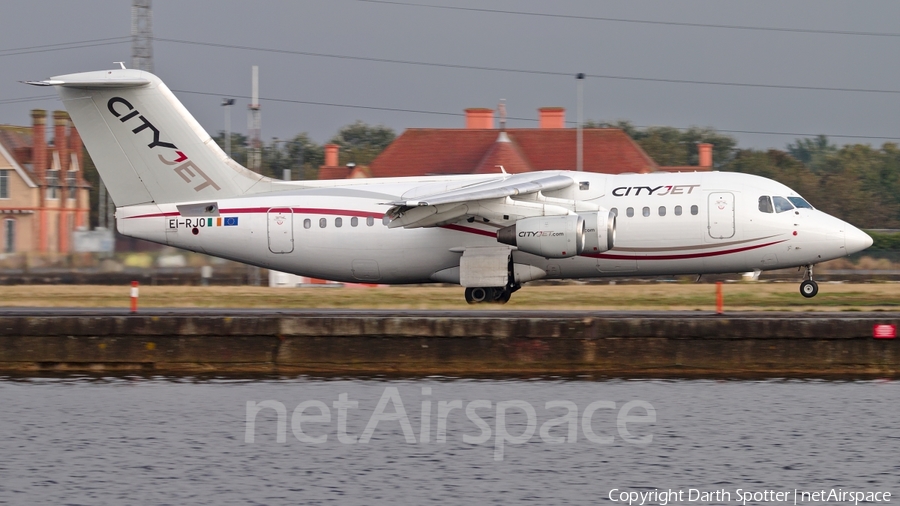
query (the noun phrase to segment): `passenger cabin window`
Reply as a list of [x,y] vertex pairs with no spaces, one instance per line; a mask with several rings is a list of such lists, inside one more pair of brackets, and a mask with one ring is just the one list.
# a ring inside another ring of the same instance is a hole
[[367,216],[366,222],[367,226],[374,226],[374,218],[370,216],[368,218]]
[[814,209],[806,200],[801,197],[788,197],[788,200],[797,208],[803,208]]
[[342,227],[342,219],[341,217],[337,217],[336,219],[335,217],[335,227],[339,228]]
[[769,196],[761,196],[759,198],[758,205],[759,211],[766,213],[773,213],[774,211],[771,200]]
[[634,215],[634,210],[632,207],[628,207],[626,210],[626,216],[629,217],[633,217]]
[[648,207],[643,207],[642,210],[642,215],[645,217],[649,217],[650,215],[650,208]]
[[658,213],[661,217],[666,215],[666,207],[664,206],[660,206],[658,209]]
[[311,221],[309,218],[305,218],[303,224],[304,229],[309,229],[311,226]]
[[320,228],[326,228],[327,222],[326,218],[322,217],[324,218],[320,218],[319,223]]
[[682,206],[678,205],[679,206],[675,206],[674,210],[674,214],[677,216],[681,216],[682,214]]
[[352,217],[351,220],[350,225],[351,223],[351,227],[357,227],[358,225],[358,217]]
[[794,207],[788,200],[783,197],[777,196],[773,197],[774,208],[776,213],[780,213],[792,210]]
[[692,205],[691,208],[691,215],[696,215],[699,213],[699,209],[697,205]]

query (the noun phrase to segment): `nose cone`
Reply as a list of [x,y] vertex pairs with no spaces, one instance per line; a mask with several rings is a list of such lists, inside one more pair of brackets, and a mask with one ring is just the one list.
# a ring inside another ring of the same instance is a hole
[[861,230],[851,226],[845,231],[845,248],[848,255],[865,250],[873,244],[873,239],[867,234]]

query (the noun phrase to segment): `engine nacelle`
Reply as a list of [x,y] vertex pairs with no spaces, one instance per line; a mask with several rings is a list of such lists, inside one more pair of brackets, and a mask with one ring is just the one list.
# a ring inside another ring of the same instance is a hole
[[566,258],[578,255],[584,251],[585,241],[585,221],[583,217],[578,215],[567,215],[563,216],[535,217],[518,220],[514,225],[500,229],[497,233],[498,242],[515,246],[521,251],[549,258]]
[[605,209],[602,209],[595,213],[584,213],[580,215],[584,218],[585,245],[584,248],[584,253],[589,254],[606,252],[614,247],[616,232],[616,214]]

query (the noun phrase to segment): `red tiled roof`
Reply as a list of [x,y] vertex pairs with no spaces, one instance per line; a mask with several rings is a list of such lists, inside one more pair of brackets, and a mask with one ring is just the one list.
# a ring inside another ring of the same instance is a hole
[[9,125],[0,125],[0,141],[6,149],[19,165],[30,170],[31,158],[32,138],[31,129],[26,127],[13,126]]
[[[400,136],[372,162],[370,167],[373,177],[411,176],[433,174],[465,174],[497,171],[496,165],[503,165],[507,172],[522,172],[536,170],[576,170],[576,129],[506,129],[511,143],[497,143],[499,130],[489,129],[409,129]],[[584,129],[583,134],[584,160],[583,165],[584,171],[605,173],[648,172],[659,170],[658,165],[623,131],[616,129]]]
[[487,152],[473,172],[479,174],[485,174],[498,173],[502,170],[497,166],[502,166],[505,171],[509,173],[520,173],[529,172],[533,170],[516,145],[509,140],[505,133],[501,133],[497,140],[490,146]]

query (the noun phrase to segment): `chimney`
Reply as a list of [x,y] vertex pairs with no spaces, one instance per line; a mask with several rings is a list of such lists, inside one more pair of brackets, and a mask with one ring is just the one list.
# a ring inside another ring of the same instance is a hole
[[713,145],[708,143],[699,143],[698,146],[698,152],[699,166],[706,168],[712,168],[713,164],[713,155],[712,153]]
[[466,119],[466,129],[493,129],[494,125],[493,110],[485,108],[470,108],[465,109]]
[[552,128],[564,128],[565,122],[565,109],[561,107],[544,107],[539,109],[539,128],[543,129]]
[[60,185],[65,177],[63,173],[69,169],[68,151],[68,141],[66,133],[66,127],[68,126],[69,118],[68,114],[64,111],[54,111],[53,115],[54,119],[54,147],[58,154],[60,161]]
[[325,156],[324,164],[319,169],[318,179],[323,180],[327,180],[344,179],[348,177],[355,165],[356,164],[349,164],[344,167],[339,166],[339,145],[335,144],[327,144],[324,146]]
[[33,123],[32,130],[32,148],[31,161],[34,172],[41,183],[44,179],[44,175],[48,165],[47,149],[45,127],[47,111],[39,109],[35,109],[31,111]]
[[334,167],[338,165],[338,159],[339,145],[335,144],[327,144],[324,146],[325,154],[324,166],[329,167]]

